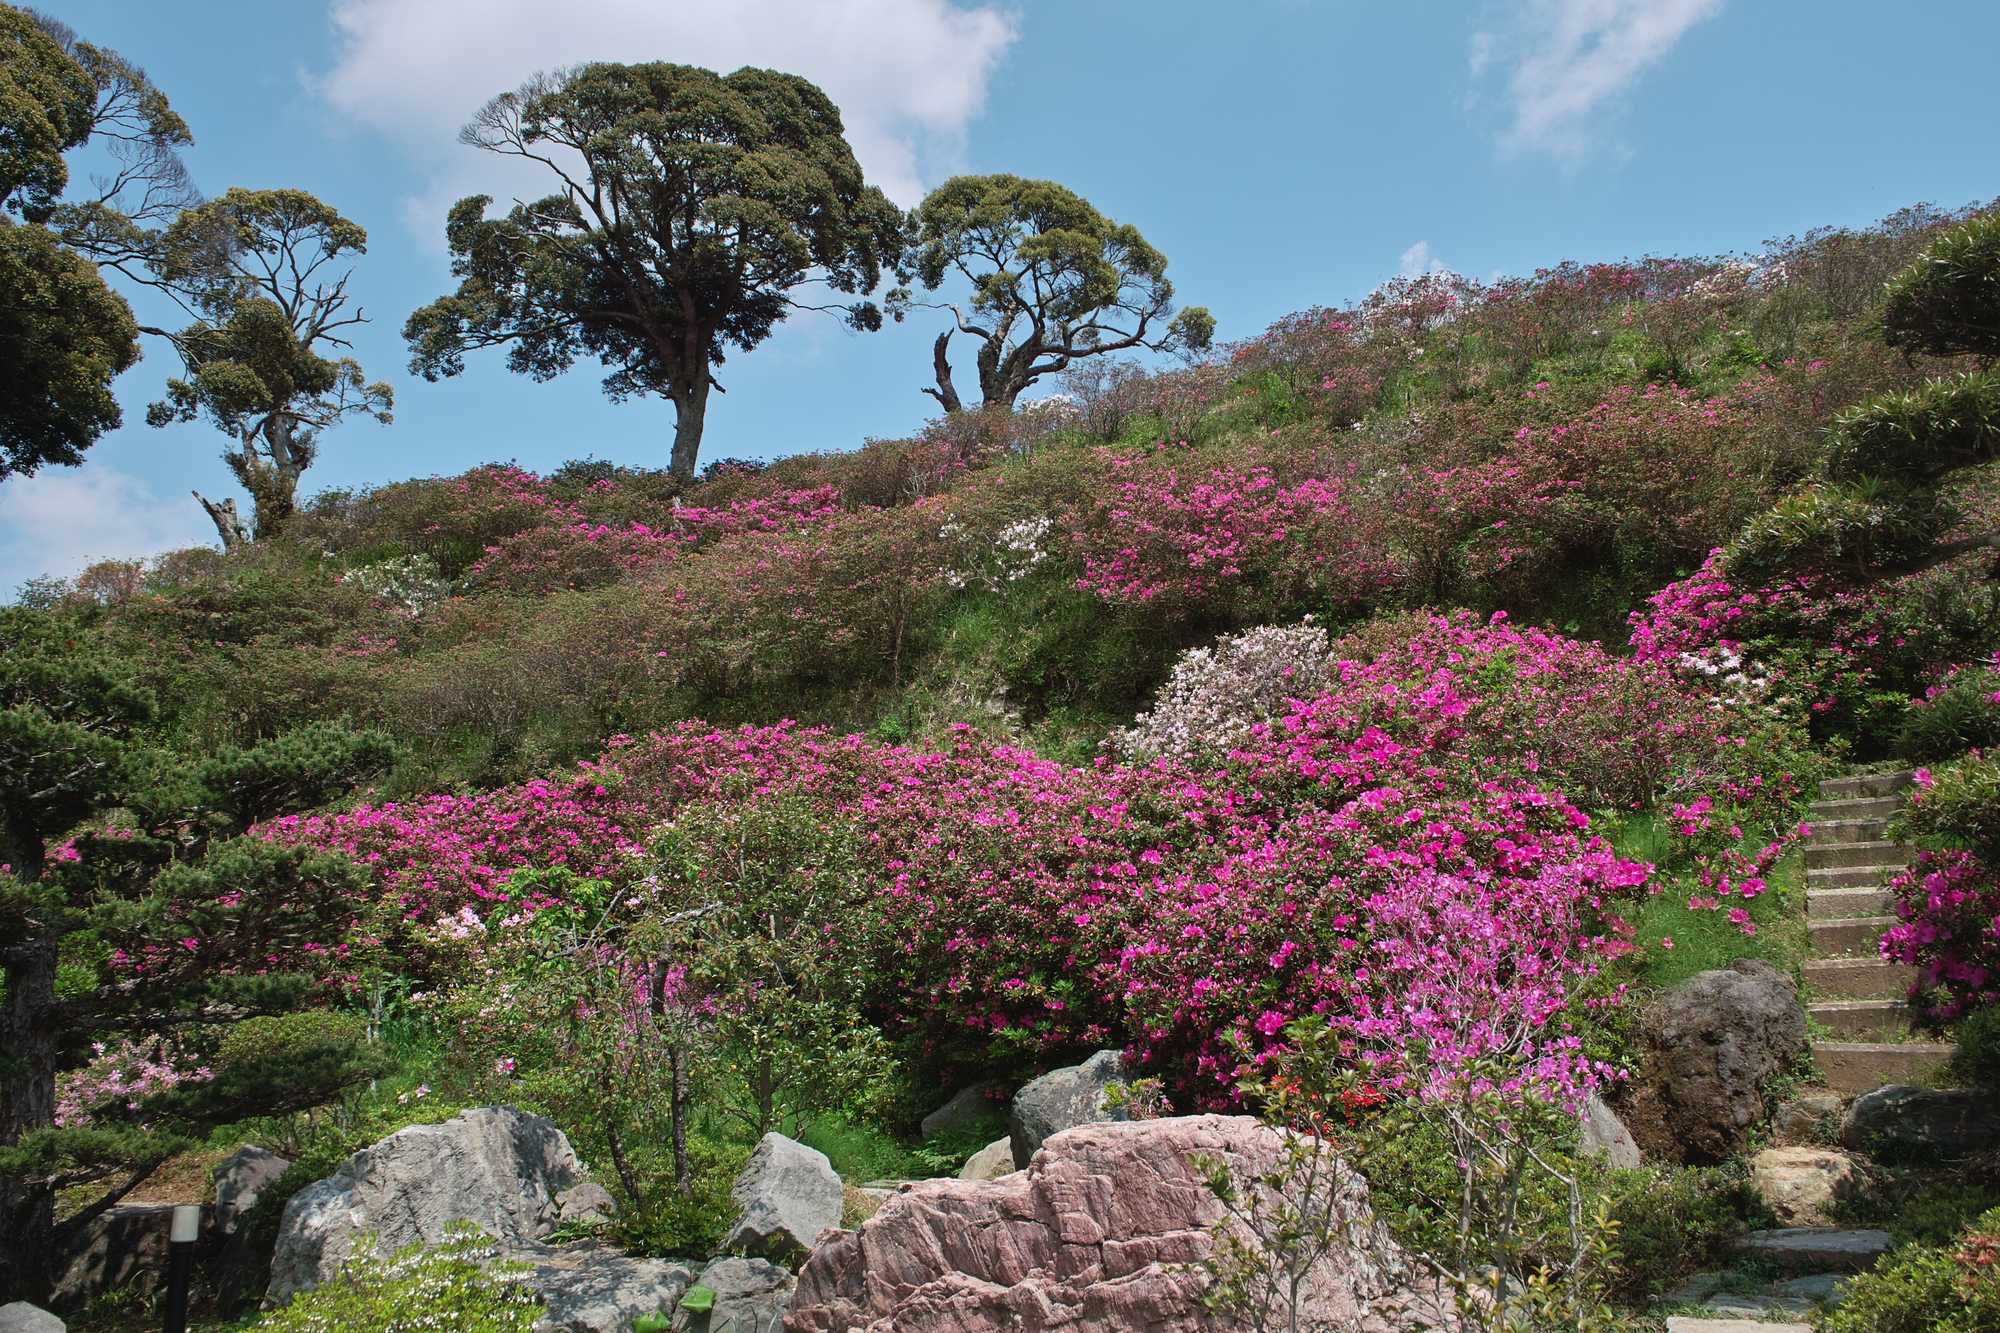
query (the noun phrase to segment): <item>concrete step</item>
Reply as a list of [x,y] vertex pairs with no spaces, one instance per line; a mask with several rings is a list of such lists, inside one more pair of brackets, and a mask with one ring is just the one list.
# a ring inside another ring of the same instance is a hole
[[1892,1240],[1887,1232],[1873,1229],[1852,1230],[1822,1227],[1798,1227],[1750,1232],[1735,1244],[1738,1254],[1766,1261],[1786,1272],[1854,1272],[1864,1270],[1890,1249]]
[[1894,1031],[1900,1033],[1912,1031],[1913,1010],[1902,1000],[1874,999],[1870,1000],[1839,1000],[1814,1002],[1808,1006],[1808,1012],[1822,1027],[1842,1036],[1864,1035],[1875,1036]]
[[1666,1333],[1814,1333],[1809,1323],[1753,1318],[1692,1316],[1671,1316],[1665,1322]]
[[1873,959],[1814,959],[1802,964],[1802,976],[1814,999],[1901,999],[1907,996],[1909,986],[1917,975],[1914,967],[1877,958]]
[[1812,818],[1808,820],[1811,830],[1807,848],[1825,845],[1880,840],[1887,829],[1890,815],[1886,813],[1878,816],[1866,817]]
[[1876,797],[1892,795],[1909,786],[1914,780],[1914,770],[1902,770],[1892,772],[1856,774],[1826,780],[1821,785],[1821,797],[1829,799],[1846,799],[1860,797]]
[[1900,869],[1912,859],[1911,850],[1899,843],[1880,839],[1838,843],[1811,843],[1804,849],[1807,869],[1864,868]]
[[1892,915],[1870,915],[1810,921],[1809,930],[1813,953],[1822,958],[1845,956],[1877,957],[1882,934],[1900,919]]
[[1823,869],[1808,869],[1806,878],[1808,890],[1817,889],[1875,886],[1885,884],[1902,866],[1885,866],[1836,867]]
[[1904,801],[1901,796],[1890,796],[1823,799],[1812,804],[1809,809],[1809,821],[1856,819],[1889,819],[1902,808]]
[[1885,888],[1878,886],[1862,887],[1811,888],[1807,893],[1807,916],[1814,921],[1878,915],[1893,905],[1893,898]]
[[1933,1081],[1956,1051],[1955,1044],[1919,1042],[1882,1043],[1821,1041],[1812,1043],[1812,1054],[1827,1086],[1843,1094],[1858,1095],[1889,1084],[1927,1084]]

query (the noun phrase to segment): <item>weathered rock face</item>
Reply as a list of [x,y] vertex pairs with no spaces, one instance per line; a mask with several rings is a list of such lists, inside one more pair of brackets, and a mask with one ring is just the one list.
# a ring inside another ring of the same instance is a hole
[[1617,1169],[1632,1169],[1643,1165],[1643,1156],[1631,1133],[1613,1110],[1594,1094],[1585,1101],[1580,1128],[1580,1145],[1584,1153],[1600,1157],[1610,1166]]
[[2000,1098],[1977,1090],[1937,1090],[1906,1085],[1887,1085],[1856,1098],[1842,1123],[1839,1136],[1842,1146],[1887,1160],[1936,1162],[2000,1150]]
[[0,1333],[65,1333],[66,1327],[64,1321],[47,1311],[23,1301],[17,1301],[0,1306]]
[[775,1132],[764,1135],[736,1182],[732,1194],[743,1215],[724,1241],[727,1249],[784,1260],[808,1251],[822,1231],[839,1226],[844,1194],[842,1183],[824,1154]]
[[1739,960],[1727,968],[1700,973],[1651,1003],[1642,1017],[1648,1051],[1621,1112],[1639,1147],[1650,1157],[1705,1165],[1720,1162],[1742,1149],[1749,1133],[1768,1113],[1762,1085],[1806,1050],[1805,1020],[1793,984],[1781,972],[1760,960]]
[[1779,1146],[1826,1146],[1835,1140],[1843,1112],[1843,1100],[1838,1093],[1809,1093],[1780,1104],[1773,1116],[1771,1133],[1773,1143]]
[[1768,1208],[1784,1227],[1824,1227],[1832,1222],[1835,1203],[1863,1194],[1871,1181],[1863,1165],[1845,1153],[1827,1149],[1794,1146],[1769,1148],[1755,1155],[1749,1162],[1752,1184]]
[[713,1296],[708,1311],[677,1310],[671,1327],[678,1333],[782,1333],[787,1310],[793,1297],[796,1280],[788,1269],[764,1260],[733,1257],[712,1261],[696,1281]]
[[970,1157],[961,1170],[960,1179],[977,1181],[995,1179],[1017,1170],[1014,1162],[1011,1139],[1004,1138],[995,1141]]
[[264,1190],[277,1181],[292,1164],[289,1160],[260,1147],[246,1146],[217,1165],[213,1171],[215,1199],[214,1209],[215,1225],[225,1235],[233,1233],[240,1219],[255,1207]]
[[1036,1151],[1050,1135],[1080,1125],[1113,1120],[1106,1103],[1106,1088],[1126,1078],[1122,1053],[1115,1050],[1100,1051],[1080,1065],[1053,1070],[1024,1085],[1016,1094],[1010,1106],[1008,1124],[1015,1166],[1025,1168]]
[[[100,1293],[113,1290],[131,1291],[148,1300],[163,1285],[174,1204],[122,1204],[110,1208],[92,1221],[77,1237],[60,1264],[49,1302],[55,1309],[74,1312]],[[204,1216],[204,1232],[212,1219]]]
[[543,1300],[547,1311],[535,1326],[535,1333],[627,1333],[641,1317],[670,1314],[695,1276],[691,1266],[667,1260],[634,1258],[608,1247],[587,1243],[552,1250],[506,1256],[534,1265],[525,1281]]
[[[1081,1126],[1049,1137],[1026,1170],[987,1182],[931,1180],[903,1188],[856,1231],[832,1235],[814,1251],[800,1276],[787,1327],[794,1333],[1026,1333],[1140,1329],[1153,1333],[1208,1333],[1231,1325],[1201,1304],[1212,1225],[1223,1212],[1192,1160],[1196,1154],[1223,1160],[1245,1181],[1273,1168],[1284,1152],[1284,1137],[1250,1117],[1202,1116]],[[1350,1328],[1373,1333],[1451,1327],[1443,1300],[1373,1218],[1362,1177],[1336,1163],[1332,1204],[1348,1235],[1307,1275],[1301,1310],[1313,1326]]]
[[363,1232],[375,1232],[379,1251],[387,1254],[413,1242],[440,1242],[448,1223],[461,1220],[476,1224],[507,1249],[521,1248],[545,1237],[559,1221],[558,1195],[583,1179],[583,1170],[566,1137],[550,1122],[507,1106],[469,1110],[441,1124],[406,1128],[349,1158],[332,1176],[304,1188],[285,1207],[272,1264],[269,1298],[279,1302],[334,1275]]
[[998,1103],[988,1096],[986,1088],[976,1085],[961,1090],[943,1105],[924,1117],[919,1126],[923,1137],[928,1139],[944,1133],[980,1124],[998,1113]]

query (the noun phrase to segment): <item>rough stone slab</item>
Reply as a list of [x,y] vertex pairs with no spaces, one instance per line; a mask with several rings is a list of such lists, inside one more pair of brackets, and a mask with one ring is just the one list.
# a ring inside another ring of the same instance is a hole
[[0,1333],[66,1333],[66,1323],[53,1314],[25,1301],[16,1301],[0,1306]]
[[239,1219],[253,1209],[265,1190],[289,1169],[291,1161],[260,1147],[245,1146],[215,1166],[212,1173],[215,1197],[214,1214],[217,1227],[225,1235],[233,1233]]
[[[1212,1228],[1225,1214],[1193,1161],[1199,1155],[1219,1160],[1266,1207],[1276,1196],[1258,1182],[1284,1159],[1293,1141],[1251,1117],[1197,1116],[1080,1126],[1049,1137],[1026,1170],[988,1182],[929,1179],[898,1193],[861,1227],[826,1237],[803,1269],[787,1321],[791,1333],[1215,1333],[1221,1325],[1204,1304],[1201,1265],[1214,1244]],[[1445,1327],[1451,1297],[1404,1253],[1372,1213],[1365,1179],[1334,1156],[1320,1175],[1338,1243],[1303,1276],[1299,1310],[1313,1328],[1366,1328],[1373,1333],[1413,1333]]]
[[941,1106],[924,1117],[920,1123],[922,1138],[931,1139],[945,1133],[977,1125],[999,1116],[1000,1105],[987,1094],[987,1089],[979,1084],[961,1090]]
[[1883,1230],[1799,1227],[1752,1232],[1736,1245],[1739,1253],[1774,1263],[1778,1268],[1794,1272],[1859,1271],[1867,1267],[1892,1246],[1890,1235]]
[[845,1196],[842,1182],[823,1153],[772,1131],[762,1137],[731,1192],[742,1215],[725,1240],[726,1249],[764,1257],[791,1259],[810,1250],[821,1232],[839,1226]]
[[762,1260],[731,1257],[712,1261],[695,1282],[712,1293],[712,1307],[705,1313],[676,1310],[672,1326],[676,1333],[781,1333],[797,1280],[785,1267]]
[[1080,1125],[1123,1119],[1112,1115],[1107,1106],[1106,1091],[1111,1084],[1127,1078],[1121,1051],[1103,1049],[1080,1065],[1053,1070],[1024,1085],[1016,1094],[1010,1107],[1008,1124],[1015,1166],[1024,1170],[1043,1141],[1054,1134]]
[[1832,1224],[1837,1204],[1865,1193],[1871,1181],[1865,1165],[1841,1150],[1807,1146],[1780,1146],[1762,1150],[1749,1160],[1751,1183],[1773,1216],[1788,1227],[1818,1227]]
[[2000,1151],[2000,1101],[1989,1093],[1965,1089],[1939,1090],[1897,1083],[1879,1087],[1855,1099],[1839,1131],[1843,1146],[1888,1160],[1928,1163]]
[[1667,1333],[1814,1333],[1810,1325],[1798,1322],[1775,1322],[1757,1319],[1672,1316],[1666,1322]]
[[991,1180],[1009,1174],[1016,1170],[1010,1138],[1000,1138],[974,1154],[965,1164],[959,1174],[961,1180]]
[[669,1260],[636,1258],[609,1247],[587,1243],[558,1249],[503,1254],[500,1258],[533,1264],[533,1270],[523,1281],[542,1298],[547,1310],[534,1326],[535,1333],[626,1333],[640,1317],[670,1314],[695,1276],[691,1266]]

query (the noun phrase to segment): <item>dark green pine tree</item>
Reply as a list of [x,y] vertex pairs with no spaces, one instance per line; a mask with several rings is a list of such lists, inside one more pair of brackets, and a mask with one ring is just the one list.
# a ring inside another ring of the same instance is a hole
[[1822,573],[1863,580],[1916,571],[1974,551],[2000,550],[2000,530],[1967,532],[1949,491],[1954,474],[2000,458],[2000,374],[1991,363],[2000,353],[2000,214],[1989,214],[1946,230],[1888,288],[1880,322],[1888,345],[1912,353],[1971,356],[1980,368],[1967,373],[1934,379],[1913,391],[1880,395],[1836,417],[1823,476],[1795,491],[1747,525],[1725,555],[1731,577],[1757,582],[1795,573]]
[[71,1237],[209,1127],[257,1114],[313,1106],[375,1071],[375,1061],[352,1030],[322,1025],[317,1036],[239,1063],[211,1082],[174,1088],[138,1106],[101,1107],[88,1125],[56,1126],[58,1074],[89,1062],[93,1042],[139,1041],[211,1050],[234,1025],[310,1005],[322,994],[318,978],[295,968],[307,945],[335,945],[348,935],[369,880],[362,869],[342,857],[241,836],[252,821],[322,803],[387,764],[393,749],[381,735],[319,723],[190,768],[152,746],[146,734],[156,706],[127,663],[101,648],[87,626],[68,614],[0,608],[0,1065],[0,1302],[45,1295],[52,1262]]

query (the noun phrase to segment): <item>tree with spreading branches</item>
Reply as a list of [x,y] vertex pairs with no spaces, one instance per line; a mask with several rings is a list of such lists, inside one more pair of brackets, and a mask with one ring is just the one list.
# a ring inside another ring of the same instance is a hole
[[394,394],[387,383],[368,383],[357,359],[336,354],[352,346],[344,332],[366,320],[359,306],[351,306],[349,256],[366,252],[366,231],[303,190],[231,190],[221,197],[182,211],[156,242],[147,263],[159,282],[185,294],[201,318],[170,336],[185,365],[185,375],[168,380],[166,397],[148,408],[148,422],[156,426],[205,418],[234,440],[222,457],[254,501],[254,524],[246,527],[232,499],[212,501],[195,492],[227,549],[280,530],[293,512],[300,478],[316,457],[320,435],[350,415],[390,422]]
[[[1206,309],[1193,306],[1174,313],[1174,287],[1166,276],[1167,259],[1132,226],[1115,223],[1078,195],[1055,182],[1004,175],[954,177],[929,195],[911,215],[907,266],[899,274],[906,284],[890,294],[890,309],[899,321],[916,305],[948,311],[954,322],[937,336],[933,349],[934,386],[922,389],[950,413],[963,409],[948,353],[955,333],[974,339],[982,406],[1010,406],[1034,380],[1063,371],[1077,360],[1143,348],[1163,352],[1201,352],[1211,345],[1215,321]],[[908,282],[933,292],[955,277],[971,286],[966,304],[920,302]]]
[[507,345],[509,369],[544,381],[589,354],[608,369],[603,389],[614,400],[654,393],[674,403],[676,422],[670,470],[682,478],[694,474],[716,369],[729,349],[752,350],[794,309],[837,310],[859,331],[880,328],[881,311],[867,299],[812,303],[797,294],[814,285],[847,297],[865,298],[899,255],[900,213],[879,190],[866,184],[834,105],[819,88],[797,76],[748,67],[726,76],[684,65],[597,63],[538,77],[484,107],[460,136],[471,147],[536,164],[556,180],[556,192],[488,219],[486,195],[460,200],[446,220],[457,290],[413,313],[405,329],[414,371],[431,380],[459,374],[468,350]]

